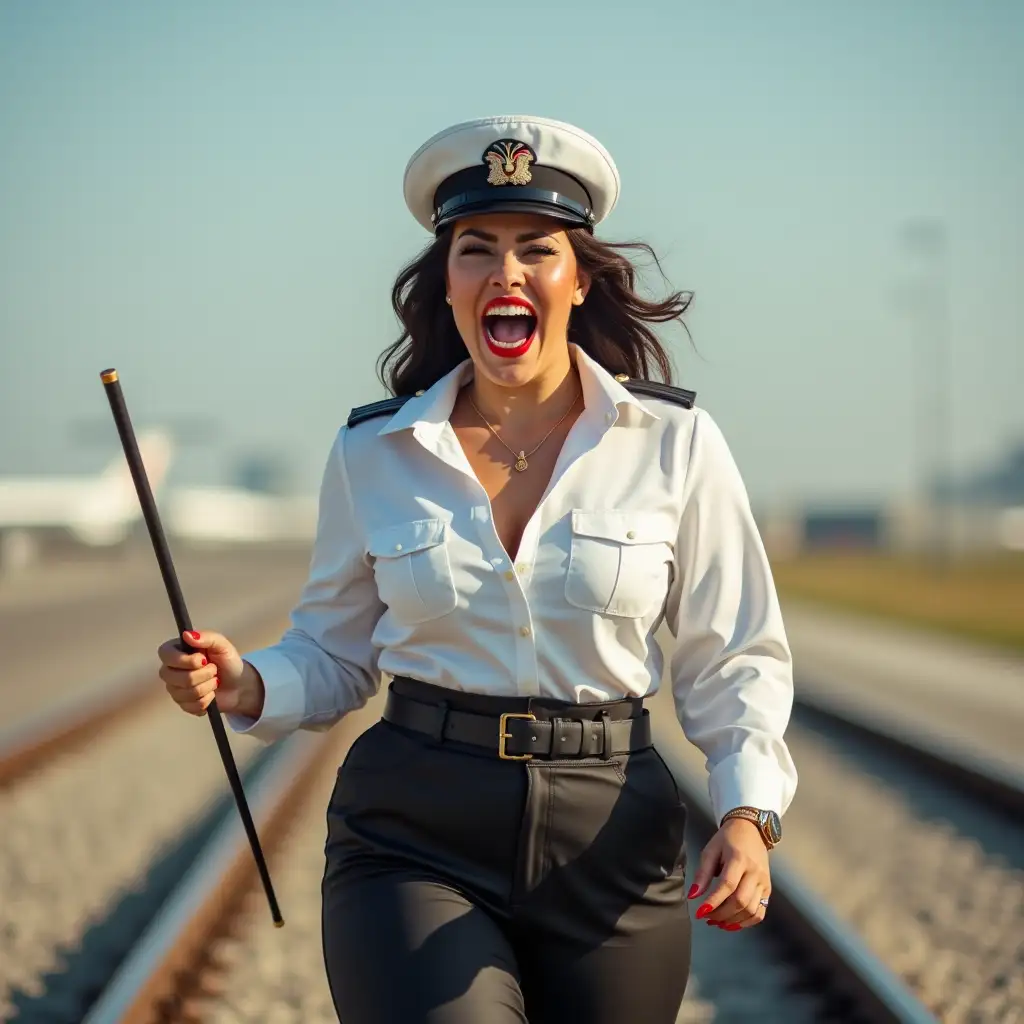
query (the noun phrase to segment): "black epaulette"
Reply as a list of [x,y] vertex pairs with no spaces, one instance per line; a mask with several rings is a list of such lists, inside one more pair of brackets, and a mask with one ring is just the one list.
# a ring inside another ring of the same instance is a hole
[[614,378],[630,392],[662,399],[679,404],[687,408],[692,408],[696,398],[696,391],[681,388],[654,381],[630,379],[622,373]]
[[403,406],[410,396],[405,395],[381,400],[356,407],[351,410],[346,424],[351,427],[361,422],[375,417],[392,414]]

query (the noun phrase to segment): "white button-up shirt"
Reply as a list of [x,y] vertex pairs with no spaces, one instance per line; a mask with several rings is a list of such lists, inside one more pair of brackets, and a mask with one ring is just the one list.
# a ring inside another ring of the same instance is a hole
[[473,377],[468,359],[395,413],[340,428],[323,477],[319,522],[308,581],[281,642],[245,656],[265,681],[265,704],[259,720],[226,715],[232,728],[270,741],[297,728],[324,729],[367,701],[381,683],[381,674],[409,676],[452,689],[511,696],[538,695],[580,702],[654,694],[665,668],[655,635],[665,623],[677,641],[669,666],[675,704],[685,735],[707,756],[710,795],[717,816],[739,804],[785,811],[796,789],[796,774],[784,737],[793,701],[791,655],[769,566],[740,476],[721,432],[707,412],[660,399],[635,396],[574,345],[585,406],[564,442],[550,481],[511,560],[495,531],[490,503],[448,420],[460,389]]

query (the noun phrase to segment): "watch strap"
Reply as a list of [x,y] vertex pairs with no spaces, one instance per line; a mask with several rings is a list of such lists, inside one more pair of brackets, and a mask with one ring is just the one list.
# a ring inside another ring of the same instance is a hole
[[736,817],[751,821],[757,829],[766,847],[770,850],[776,845],[766,833],[766,829],[762,826],[762,812],[758,809],[747,805],[730,809],[721,819],[721,824]]
[[744,818],[758,824],[760,817],[760,813],[758,809],[744,806],[731,809],[722,817],[722,823],[733,818]]

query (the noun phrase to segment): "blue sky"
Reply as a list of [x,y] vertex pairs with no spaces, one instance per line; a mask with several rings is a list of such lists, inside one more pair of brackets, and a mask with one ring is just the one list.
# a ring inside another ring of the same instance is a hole
[[1024,377],[1024,61],[1024,5],[1014,2],[684,2],[459,4],[300,2],[0,2],[0,472],[92,470],[109,454],[113,434],[97,371],[116,364],[136,423],[173,420],[207,431],[182,451],[178,480],[216,480],[240,451],[263,449],[289,457],[297,485],[315,487],[330,440],[352,405],[380,397],[373,360],[396,331],[388,297],[395,271],[428,240],[402,205],[401,178],[407,157],[428,135],[456,120],[501,112],[531,112],[575,122],[600,137],[618,162],[625,191],[603,235],[652,241],[673,285],[696,292],[689,321],[700,355],[678,331],[668,335],[680,378],[722,424],[755,500],[846,499],[905,493],[915,482],[915,398],[930,362],[912,349],[914,322],[896,301],[918,264],[901,241],[901,225],[911,216],[939,217],[948,235],[953,389],[939,414],[951,416],[956,466],[963,469],[994,459],[1024,430],[1019,390]]

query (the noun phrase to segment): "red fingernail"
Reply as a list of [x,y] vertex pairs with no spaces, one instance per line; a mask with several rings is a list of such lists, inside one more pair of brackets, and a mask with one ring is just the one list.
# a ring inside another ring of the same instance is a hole
[[219,677],[215,677],[214,682],[214,686],[216,690],[217,687],[218,689],[220,684]]
[[696,911],[696,919],[702,919],[712,912],[714,908],[709,903],[705,903]]
[[205,657],[201,659],[201,666],[205,666],[209,663]]
[[198,640],[199,636],[198,632],[192,631],[186,631],[186,636],[193,640]]
[[740,930],[742,926],[738,924],[727,924],[723,926],[726,930],[731,932]]
[[690,889],[688,895],[688,899],[693,899],[700,891],[700,886],[696,884],[693,884]]

